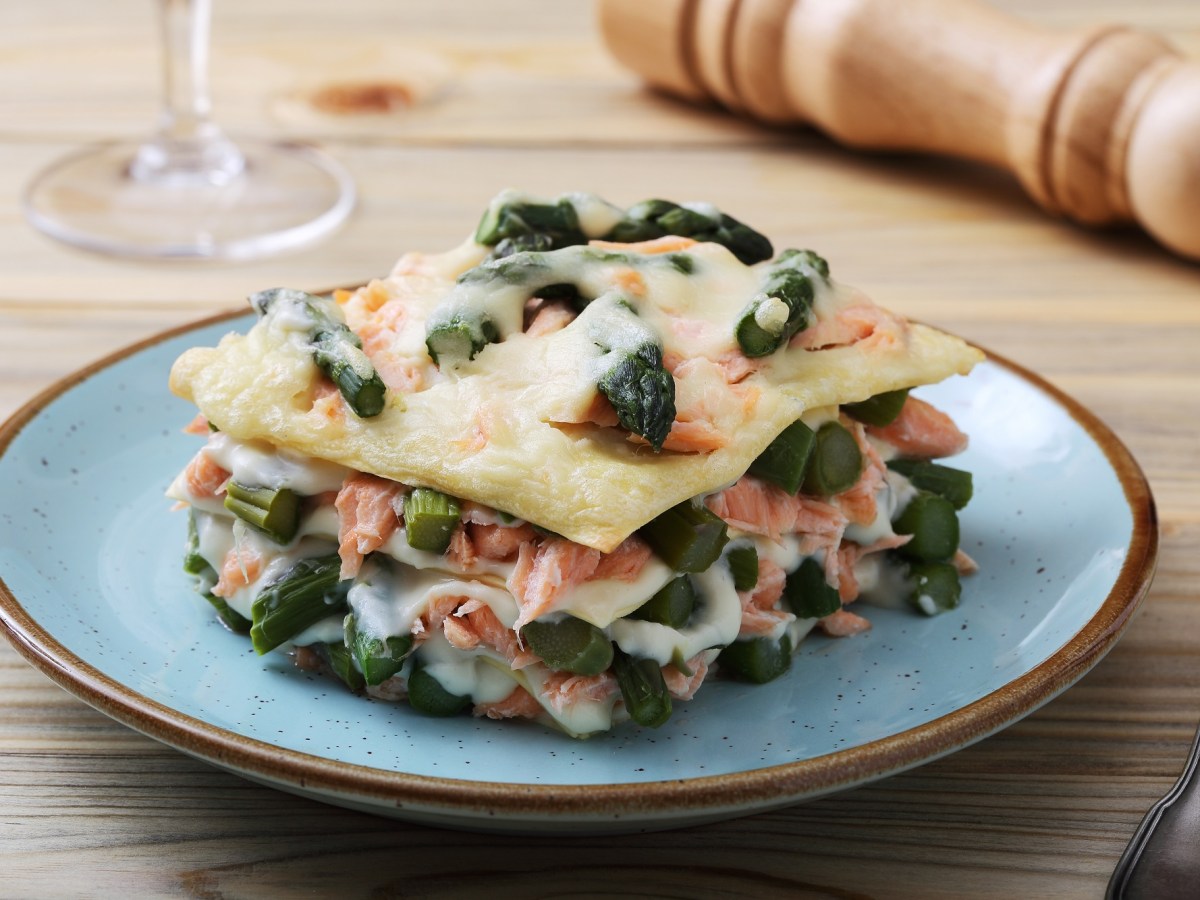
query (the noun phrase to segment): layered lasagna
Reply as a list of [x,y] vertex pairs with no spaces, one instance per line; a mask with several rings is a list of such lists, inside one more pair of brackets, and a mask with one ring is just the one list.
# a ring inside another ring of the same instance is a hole
[[249,298],[258,320],[246,331],[182,354],[171,370],[171,388],[200,409],[189,429],[203,442],[168,491],[189,516],[185,568],[225,626],[247,634],[257,653],[284,653],[377,699],[407,702],[418,714],[534,719],[577,737],[627,721],[656,728],[714,676],[760,683],[787,676],[796,647],[812,629],[847,637],[871,628],[861,601],[903,605],[928,616],[956,606],[971,562],[959,548],[958,512],[971,496],[971,475],[940,461],[964,449],[967,439],[947,416],[909,391],[971,369],[981,354],[961,340],[890,313],[832,277],[828,263],[811,249],[776,250],[765,236],[708,204],[648,200],[625,210],[586,193],[543,200],[508,190],[492,201],[472,237],[447,253],[407,253],[386,278],[328,296],[274,287]]

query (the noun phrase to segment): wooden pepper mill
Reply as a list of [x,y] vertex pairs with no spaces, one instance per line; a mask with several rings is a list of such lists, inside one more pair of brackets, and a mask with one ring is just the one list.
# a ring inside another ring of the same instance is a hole
[[927,151],[977,160],[1009,169],[1044,209],[1089,225],[1135,221],[1177,253],[1200,260],[1200,68],[1159,38],[1127,27],[1107,26],[1080,32],[1045,32],[971,0],[598,0],[601,32],[615,58],[657,87],[691,99],[714,100],[731,109],[772,123],[806,122],[852,147]]

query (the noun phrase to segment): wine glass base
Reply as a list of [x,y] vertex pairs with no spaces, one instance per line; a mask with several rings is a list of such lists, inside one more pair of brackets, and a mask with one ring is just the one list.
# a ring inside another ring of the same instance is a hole
[[29,222],[47,235],[86,250],[123,257],[246,260],[297,248],[328,234],[346,219],[355,202],[355,186],[346,171],[327,155],[304,145],[245,141],[237,143],[246,161],[242,173],[220,184],[200,179],[137,179],[130,171],[141,145],[131,142],[101,144],[61,159],[45,170],[30,184],[23,198],[23,210]]

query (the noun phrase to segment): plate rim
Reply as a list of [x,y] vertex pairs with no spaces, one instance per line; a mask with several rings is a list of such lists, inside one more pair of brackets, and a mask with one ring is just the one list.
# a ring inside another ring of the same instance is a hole
[[[1057,650],[1033,668],[974,701],[930,721],[866,743],[806,759],[732,773],[656,781],[603,784],[542,784],[467,780],[378,769],[285,748],[221,728],[142,695],[75,656],[27,612],[0,574],[0,627],[18,653],[60,687],[115,720],[169,746],[216,765],[287,789],[443,816],[508,820],[598,821],[637,818],[649,821],[766,810],[829,794],[910,769],[956,751],[1023,718],[1064,691],[1090,670],[1114,645],[1145,598],[1155,572],[1159,537],[1156,504],[1142,469],[1119,438],[1090,410],[1042,377],[1000,355],[980,347],[987,359],[1040,391],[1071,417],[1100,449],[1119,482],[1133,522],[1129,545],[1115,583],[1094,615]],[[248,315],[236,308],[178,325],[123,347],[59,379],[26,402],[0,426],[0,459],[18,435],[54,401],[100,372],[178,336]]]

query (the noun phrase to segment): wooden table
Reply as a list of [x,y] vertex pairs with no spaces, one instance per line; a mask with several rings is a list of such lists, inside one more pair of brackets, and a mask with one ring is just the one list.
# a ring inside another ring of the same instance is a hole
[[[234,133],[294,136],[318,140],[351,169],[363,202],[344,231],[308,252],[254,264],[155,265],[92,257],[55,245],[24,224],[15,198],[37,169],[85,140],[141,134],[156,113],[154,22],[145,0],[44,0],[0,5],[0,269],[0,415],[67,373],[142,336],[242,302],[247,292],[279,283],[315,288],[358,282],[385,271],[405,248],[442,249],[464,237],[488,198],[508,184],[544,194],[586,188],[625,204],[649,195],[710,199],[788,245],[813,245],[833,260],[840,276],[900,311],[957,332],[1042,374],[1092,408],[1126,441],[1149,475],[1162,517],[1161,565],[1151,596],[1119,645],[1083,681],[1028,719],[962,752],[899,777],[807,805],[682,832],[598,839],[530,839],[449,833],[336,809],[253,785],[144,738],[82,705],[0,645],[0,895],[387,896],[454,897],[499,888],[534,896],[617,893],[683,896],[1098,896],[1138,820],[1180,772],[1200,710],[1200,484],[1195,464],[1200,406],[1200,268],[1172,257],[1138,232],[1089,233],[1044,217],[1006,176],[963,164],[904,157],[851,155],[804,129],[766,129],[650,94],[606,57],[585,4],[243,0],[219,5],[214,27],[214,95],[219,119]],[[1193,0],[1004,0],[999,6],[1051,26],[1122,20],[1161,31],[1200,56],[1200,6]],[[406,85],[418,94],[412,109],[320,111],[311,100],[334,83]]]

